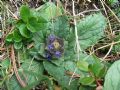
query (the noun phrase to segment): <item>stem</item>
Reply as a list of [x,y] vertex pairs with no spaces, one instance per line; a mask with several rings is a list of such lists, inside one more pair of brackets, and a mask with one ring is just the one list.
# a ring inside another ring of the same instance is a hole
[[16,77],[18,81],[22,87],[26,87],[26,83],[22,80],[18,72],[16,64],[15,56],[13,44],[11,47],[11,60],[13,67],[14,72]]

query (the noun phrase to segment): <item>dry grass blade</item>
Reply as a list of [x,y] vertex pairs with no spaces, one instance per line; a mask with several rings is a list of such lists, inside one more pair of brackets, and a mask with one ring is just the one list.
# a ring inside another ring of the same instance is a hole
[[16,64],[15,57],[14,48],[12,44],[11,49],[11,60],[13,67],[14,72],[16,77],[18,81],[22,87],[26,87],[26,83],[22,80],[18,72]]

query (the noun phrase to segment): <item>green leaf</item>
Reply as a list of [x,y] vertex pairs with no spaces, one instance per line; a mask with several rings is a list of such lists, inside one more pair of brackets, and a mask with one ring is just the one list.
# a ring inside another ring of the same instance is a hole
[[15,42],[19,42],[22,41],[22,37],[19,32],[18,30],[14,30],[13,34],[14,40]]
[[[41,23],[47,23],[49,22],[45,19],[46,18],[38,15],[37,15],[38,22]],[[37,14],[39,14],[38,12]]]
[[43,37],[43,32],[41,31],[37,31],[39,32],[33,33],[33,38],[32,38],[35,43],[35,45],[39,44],[40,43],[44,43],[45,39],[44,35]]
[[114,45],[112,49],[112,51],[113,53],[120,52],[120,44],[119,43],[115,45]]
[[116,5],[114,4],[119,3],[119,1],[117,0],[108,0],[108,3],[111,5]]
[[95,88],[87,86],[85,86],[81,85],[79,88],[79,90],[95,90]]
[[79,82],[83,85],[89,85],[93,84],[94,80],[95,81],[94,77],[82,77],[84,78],[80,78]]
[[72,61],[64,61],[66,71],[70,70],[71,72],[75,72],[74,71],[76,67],[76,63]]
[[0,64],[1,67],[2,65],[2,69],[8,69],[11,64],[10,65],[10,60],[8,59],[3,60]]
[[107,72],[107,73],[105,77],[104,90],[119,90],[120,88],[120,61],[115,61],[117,62],[114,62]]
[[33,18],[30,18],[27,24],[27,27],[29,31],[33,32],[37,32],[44,29],[46,26],[46,24],[38,21],[37,18],[31,17]]
[[88,64],[89,66],[88,62],[82,60],[77,62],[77,66],[80,70],[84,71],[88,71]]
[[52,63],[58,66],[62,65],[64,61],[64,58],[58,58],[60,59],[55,59],[51,61]]
[[11,33],[7,35],[6,40],[8,42],[12,42],[13,40],[13,33]]
[[21,49],[23,45],[23,43],[21,42],[15,42],[14,44],[14,48],[17,49]]
[[66,39],[67,37],[70,33],[69,27],[70,29],[69,22],[67,16],[63,15],[58,17],[54,20],[54,22],[55,23],[51,22],[51,30],[52,31],[59,37]]
[[26,38],[30,38],[30,30],[29,32],[25,24],[20,24],[18,28],[21,35]]
[[43,56],[45,53],[45,44],[44,43],[40,43],[39,49],[37,50],[39,50],[38,53]]
[[30,14],[30,10],[28,6],[24,5],[23,4],[20,8],[20,16],[23,21],[26,22],[28,21]]
[[72,61],[64,61],[64,66],[66,71],[74,72],[75,70],[75,68],[76,70],[76,72],[74,73],[79,74],[80,74],[81,77],[83,73],[78,69],[77,70],[76,67],[77,69],[76,64],[76,62]]
[[104,16],[100,13],[96,14],[95,14],[87,16],[87,17],[80,20],[77,25],[79,38],[80,42],[80,45],[82,49],[85,49],[92,45],[96,44],[99,40],[104,34],[105,26],[106,28],[106,23],[107,23]]
[[102,67],[97,76],[97,77],[102,78],[104,78],[106,74],[107,70],[107,67],[104,66],[103,69]]
[[44,61],[43,63],[45,68],[49,74],[55,78],[55,80],[57,80],[59,84],[60,84],[62,88],[67,88],[69,90],[77,90],[77,80],[75,80],[73,79],[70,85],[68,85],[70,78],[70,77],[65,74],[66,70],[65,72],[64,66],[60,65],[62,66],[57,66],[47,61]]
[[51,2],[48,2],[46,3],[40,7],[38,8],[37,9],[38,13],[39,11],[39,15],[46,18],[47,21],[48,19],[48,21],[53,18],[61,15],[62,13],[61,14],[61,10],[58,6],[57,8],[55,4]]
[[94,76],[98,76],[102,68],[104,68],[104,66],[103,66],[99,63],[95,63],[90,65],[89,64],[89,68],[91,71],[92,72],[96,75]]
[[106,72],[107,67],[102,63],[100,62],[101,60],[96,56],[94,55],[92,56],[95,62],[94,63],[89,65],[89,69],[95,76],[99,78],[104,76]]
[[41,85],[42,87],[46,87],[47,85],[48,90],[54,90],[53,87],[53,83],[52,79],[48,78],[50,77],[45,76],[41,76],[41,79],[37,81],[32,84],[29,85],[22,90],[31,90],[32,88],[36,88],[36,86]]
[[[22,79],[22,80],[26,81],[27,85],[28,86],[24,88],[29,88],[26,90],[29,90],[34,87],[38,84],[39,84],[40,80],[44,79],[44,77],[40,75],[44,74],[43,73],[43,65],[42,64],[35,61],[31,61],[31,59],[27,60],[21,65],[21,66],[18,71],[20,76]],[[21,87],[19,83],[16,79],[15,75],[13,75],[12,78],[10,78],[9,82],[8,80],[9,90],[17,90],[15,89],[19,90],[23,90],[25,89]]]

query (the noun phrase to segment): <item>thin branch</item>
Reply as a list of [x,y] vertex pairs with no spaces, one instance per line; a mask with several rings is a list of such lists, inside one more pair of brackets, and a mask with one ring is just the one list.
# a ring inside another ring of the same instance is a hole
[[119,23],[120,23],[120,20],[116,15],[112,9],[111,11],[111,9],[103,0],[103,2],[105,5],[110,11]]
[[23,81],[19,75],[16,64],[15,57],[14,48],[12,44],[11,49],[11,60],[13,67],[14,72],[16,77],[18,81],[22,87],[26,87],[26,83]]
[[[90,54],[90,55],[89,55],[82,60],[84,60],[88,59],[90,56],[91,55],[94,54],[95,51],[108,47],[112,45],[113,44],[114,45],[120,43],[120,41],[116,41],[118,42],[113,42],[109,44],[103,46],[96,49],[92,52]],[[102,61],[103,61],[103,60],[102,59]]]
[[95,9],[91,10],[87,10],[79,13],[74,16],[79,16],[85,14],[83,13],[93,12],[97,12],[101,10],[99,9]]
[[72,75],[68,84],[69,86],[74,76],[77,69],[76,67]]
[[103,0],[100,0],[101,3],[105,13],[108,19],[107,18],[109,27],[111,34],[112,35],[113,34],[112,31],[111,23],[110,22],[107,11],[104,5]]
[[[76,42],[77,54],[77,60],[79,60],[79,54],[81,50],[80,46],[79,41],[77,30],[77,23],[75,18],[74,19],[75,31]],[[72,0],[73,4],[72,7],[73,5],[72,10],[73,8],[73,14],[74,18],[76,16],[75,11],[75,7],[74,3],[75,5],[74,0]],[[69,81],[69,86],[75,73],[77,69],[76,67],[74,71],[74,72]]]
[[113,43],[112,43],[107,53],[103,58],[103,60],[108,56],[111,51],[113,47]]
[[7,10],[8,10],[13,17],[17,20],[18,20],[18,17],[11,11],[3,4],[1,0],[0,1],[1,5]]

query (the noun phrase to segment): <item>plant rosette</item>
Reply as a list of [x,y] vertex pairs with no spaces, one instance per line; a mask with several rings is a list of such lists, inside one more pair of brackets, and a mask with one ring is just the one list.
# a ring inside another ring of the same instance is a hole
[[[81,52],[78,54],[76,49],[76,36],[75,32],[74,27],[77,27],[77,33],[80,47],[83,52],[89,47],[94,45],[104,36],[104,32],[106,25],[106,20],[104,16],[100,13],[89,15],[79,21],[78,19],[77,21],[77,25],[72,27],[69,22],[71,18],[64,14],[63,9],[56,6],[54,3],[48,2],[41,6],[41,7],[34,10],[33,9],[29,9],[29,7],[24,5],[20,7],[20,20],[18,20],[15,26],[17,28],[6,37],[6,41],[10,43],[14,44],[14,48],[22,50],[20,54],[25,54],[25,55],[21,55],[21,59],[26,55],[25,60],[25,61],[20,62],[22,63],[21,67],[18,71],[22,74],[22,70],[26,73],[26,77],[27,75],[29,81],[27,81],[28,85],[28,87],[32,85],[35,86],[35,84],[37,80],[36,78],[38,78],[38,82],[43,80],[42,76],[46,76],[48,82],[46,83],[52,83],[50,84],[50,88],[53,86],[53,82],[56,81],[58,82],[58,85],[60,85],[62,89],[71,90],[77,90],[81,88],[80,86],[94,86],[95,81],[93,77],[85,77],[85,76],[89,75],[89,70],[90,68],[94,75],[95,74],[95,77],[101,77],[101,79],[104,75],[100,73],[106,72],[104,70],[103,64],[102,66],[101,63],[94,64],[95,60],[93,57]],[[15,89],[17,85],[18,90],[22,90],[18,83],[15,82],[17,82],[13,76],[10,80],[11,89],[9,90],[15,90]],[[75,74],[83,75],[84,77],[85,78],[79,80],[78,78],[71,78],[71,77],[75,71]],[[31,43],[33,43],[33,47],[27,49],[27,47],[25,47]],[[80,59],[81,60],[77,60],[77,55],[79,55]],[[67,71],[71,74],[70,75],[66,74],[66,70]],[[46,71],[47,75],[43,73]],[[23,52],[23,50],[24,49],[27,51]],[[16,84],[13,84],[13,80],[14,82]],[[49,89],[49,90],[53,90],[53,89]],[[85,57],[90,57],[88,58]]]

